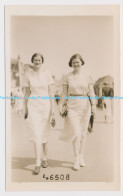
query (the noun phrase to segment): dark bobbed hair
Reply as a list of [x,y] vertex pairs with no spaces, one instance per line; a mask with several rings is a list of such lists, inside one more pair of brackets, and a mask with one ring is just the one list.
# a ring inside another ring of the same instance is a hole
[[72,67],[72,63],[73,59],[79,58],[82,63],[83,66],[85,63],[80,54],[75,54],[70,58],[69,65],[71,67]]
[[33,61],[36,56],[40,56],[42,60],[42,64],[44,62],[44,58],[42,54],[38,53],[34,53],[31,58],[31,62],[33,63]]

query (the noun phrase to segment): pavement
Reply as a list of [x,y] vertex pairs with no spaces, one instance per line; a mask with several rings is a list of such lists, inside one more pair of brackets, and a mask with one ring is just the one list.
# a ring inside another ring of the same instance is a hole
[[113,123],[104,123],[104,114],[101,109],[97,109],[96,119],[94,125],[94,132],[88,133],[86,146],[85,153],[85,158],[87,165],[86,167],[81,167],[79,171],[74,171],[72,167],[73,167],[74,156],[73,151],[73,145],[69,142],[64,142],[59,140],[59,137],[64,126],[64,120],[59,115],[57,105],[56,108],[56,127],[50,130],[50,139],[48,145],[48,161],[49,165],[48,168],[41,168],[40,175],[34,175],[35,160],[35,156],[33,143],[28,143],[24,137],[27,126],[26,120],[24,120],[23,115],[18,115],[16,111],[12,109],[12,113],[11,122],[12,122],[11,129],[11,134],[12,136],[11,141],[12,147],[11,145],[12,161],[12,170],[11,174],[12,182],[56,182],[56,181],[61,182],[109,182],[113,180]]

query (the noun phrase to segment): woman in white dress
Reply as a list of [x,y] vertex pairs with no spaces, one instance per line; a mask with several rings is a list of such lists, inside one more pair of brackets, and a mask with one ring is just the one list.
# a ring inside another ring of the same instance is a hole
[[[83,157],[86,140],[86,136],[88,128],[90,118],[91,114],[95,115],[96,108],[95,101],[94,99],[89,100],[89,96],[91,97],[95,97],[93,86],[93,81],[90,75],[86,70],[84,66],[84,62],[82,58],[79,54],[76,54],[71,57],[69,62],[69,66],[73,68],[73,71],[68,74],[64,77],[63,86],[63,91],[60,103],[60,112],[61,116],[64,116],[64,114],[68,114],[67,115],[65,122],[65,126],[64,130],[61,135],[60,139],[64,140],[65,141],[72,141],[73,143],[75,158],[75,162],[73,167],[75,170],[79,170],[81,166],[85,166],[86,164]],[[63,110],[63,105],[65,104],[65,100],[67,103],[67,112]],[[64,99],[67,98],[66,100]]]
[[[26,72],[25,77],[25,93],[25,118],[27,118],[28,124],[28,139],[34,143],[36,158],[36,163],[34,172],[37,174],[40,172],[41,160],[41,145],[43,148],[43,152],[44,156],[43,158],[42,167],[46,168],[48,166],[47,155],[47,145],[49,133],[49,120],[50,122],[50,119],[53,124],[51,125],[54,126],[54,100],[52,99],[47,99],[48,97],[52,97],[54,96],[53,89],[53,84],[54,82],[52,76],[49,72],[44,70],[43,64],[44,60],[43,56],[39,53],[35,53],[32,57],[31,60],[33,64],[33,69],[32,69],[28,72]],[[40,98],[42,97],[46,98],[44,99]]]

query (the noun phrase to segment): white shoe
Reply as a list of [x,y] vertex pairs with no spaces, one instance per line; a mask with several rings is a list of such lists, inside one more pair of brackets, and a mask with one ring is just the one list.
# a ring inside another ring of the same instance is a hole
[[83,158],[81,157],[80,156],[79,163],[81,167],[85,167],[87,165]]
[[74,164],[73,169],[75,170],[79,170],[80,168],[79,159],[77,158]]

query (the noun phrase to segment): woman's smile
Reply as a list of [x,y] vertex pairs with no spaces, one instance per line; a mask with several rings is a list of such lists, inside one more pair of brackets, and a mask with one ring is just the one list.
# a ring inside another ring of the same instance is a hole
[[35,56],[33,62],[34,66],[34,70],[37,71],[42,65],[42,60],[40,56],[36,56],[36,58]]
[[73,59],[72,62],[72,66],[74,69],[74,71],[79,71],[82,65],[82,63],[79,58],[75,58],[77,59]]

